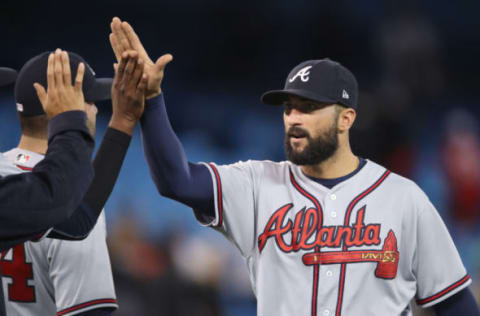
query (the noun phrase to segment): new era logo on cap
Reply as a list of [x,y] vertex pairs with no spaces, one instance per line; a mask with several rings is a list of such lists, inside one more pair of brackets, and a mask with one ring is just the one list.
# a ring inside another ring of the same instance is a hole
[[347,99],[351,98],[349,96],[349,95],[346,90],[343,90],[342,94],[342,98]]

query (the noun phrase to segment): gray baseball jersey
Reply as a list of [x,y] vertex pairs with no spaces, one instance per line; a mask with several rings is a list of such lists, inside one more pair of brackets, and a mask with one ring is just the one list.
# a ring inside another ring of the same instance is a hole
[[226,165],[205,164],[210,171],[214,184],[216,218],[208,223],[199,218],[204,224],[215,227],[236,245],[246,260],[252,286],[258,301],[258,315],[336,315],[412,315],[412,299],[425,308],[438,303],[469,285],[471,280],[464,267],[454,244],[441,218],[427,197],[415,183],[389,171],[377,164],[368,160],[358,173],[329,189],[304,175],[300,167],[289,162],[249,161]]
[[[102,213],[92,231],[87,238],[81,241],[70,241],[45,238],[37,242],[27,242],[11,249],[5,253],[1,263],[3,275],[2,279],[6,309],[9,316],[63,315],[75,315],[93,309],[105,307],[118,308],[114,287],[110,261],[106,241],[106,232],[105,215]],[[16,148],[3,155],[20,168],[15,172],[28,171],[42,159],[42,155]]]
[[19,172],[19,168],[15,166],[16,165],[6,158],[3,153],[0,153],[0,176],[4,177],[5,176],[12,174],[18,173]]

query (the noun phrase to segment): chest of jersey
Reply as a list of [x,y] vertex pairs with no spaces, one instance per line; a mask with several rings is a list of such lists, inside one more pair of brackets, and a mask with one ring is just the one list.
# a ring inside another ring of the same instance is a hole
[[252,285],[257,297],[259,315],[336,315],[395,315],[410,316],[412,299],[425,306],[434,304],[453,291],[469,285],[470,280],[445,226],[428,197],[412,181],[390,172],[381,166],[369,161],[355,175],[328,189],[304,175],[300,167],[288,162],[247,161],[212,169],[212,178],[216,182],[216,227],[237,246],[246,260]]
[[[342,303],[346,296],[352,296],[364,286],[372,286],[377,291],[390,291],[401,280],[409,279],[413,281],[408,262],[411,258],[410,250],[403,247],[405,228],[408,224],[408,202],[390,192],[390,187],[384,183],[390,173],[386,171],[371,179],[347,181],[329,189],[315,182],[297,175],[290,170],[282,186],[266,184],[260,188],[257,197],[257,252],[256,265],[257,279],[269,279],[274,275],[281,275],[280,279],[268,281],[281,287],[288,289],[293,284],[301,284],[291,295],[310,297],[310,303],[293,307],[289,313],[300,313],[315,315],[320,311],[333,314],[349,308]],[[258,287],[258,296],[270,296]],[[406,307],[396,306],[400,310]],[[262,192],[262,187],[269,191]],[[402,271],[398,270],[402,263]]]
[[[308,252],[314,250],[325,252],[355,250],[384,245],[386,253],[359,254],[359,258],[367,260],[372,259],[392,260],[389,256],[395,252],[402,223],[405,213],[400,202],[393,196],[388,194],[381,186],[382,182],[387,178],[389,172],[386,172],[369,186],[362,187],[354,184],[339,185],[330,190],[312,181],[307,184],[301,184],[291,172],[289,179],[290,183],[283,186],[278,186],[277,191],[269,194],[259,194],[257,201],[258,221],[257,232],[258,252],[262,253],[265,247],[269,244],[284,253]],[[317,261],[327,263],[333,263],[341,258],[340,254],[329,253],[321,258],[306,257],[304,262],[308,264]],[[355,255],[351,258],[344,257],[348,260],[357,260]]]

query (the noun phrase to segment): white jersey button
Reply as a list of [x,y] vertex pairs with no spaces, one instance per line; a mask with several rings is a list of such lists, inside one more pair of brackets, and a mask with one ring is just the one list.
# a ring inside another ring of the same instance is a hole
[[334,211],[333,210],[330,214],[332,218],[336,218],[337,217],[337,213]]
[[336,198],[337,198],[335,194],[331,194],[330,196],[331,200],[336,200]]
[[329,270],[326,272],[327,277],[328,276],[329,277],[333,276],[333,272]]
[[326,309],[326,310],[323,311],[323,315],[327,316],[328,315],[330,314],[330,311]]

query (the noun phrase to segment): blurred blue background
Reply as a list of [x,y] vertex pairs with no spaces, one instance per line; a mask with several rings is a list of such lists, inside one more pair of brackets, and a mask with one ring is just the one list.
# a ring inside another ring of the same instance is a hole
[[[100,76],[111,76],[114,59],[108,40],[109,24],[113,16],[118,16],[134,25],[152,59],[169,52],[175,59],[167,68],[163,89],[172,125],[182,141],[190,160],[226,163],[249,159],[284,160],[282,110],[262,105],[258,99],[264,91],[281,88],[290,69],[301,61],[329,57],[342,63],[356,75],[361,91],[358,118],[351,135],[353,149],[356,154],[383,164],[395,172],[413,179],[425,190],[445,221],[474,280],[473,288],[480,299],[480,116],[478,80],[480,48],[478,12],[480,8],[478,1],[343,1],[202,1],[186,0],[170,1],[124,0],[68,2],[50,1],[30,2],[3,0],[0,4],[0,26],[2,30],[0,65],[19,69],[30,57],[58,47],[80,53]],[[150,178],[137,129],[116,187],[106,207],[110,247],[120,308],[116,315],[255,315],[255,300],[251,291],[246,268],[239,254],[220,234],[199,226],[188,208],[159,196]],[[12,86],[0,90],[1,152],[15,147],[20,135]],[[101,140],[111,113],[111,105],[106,102],[98,104],[97,145]]]

